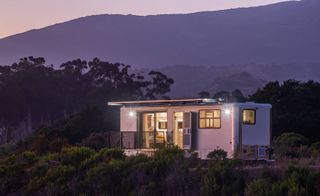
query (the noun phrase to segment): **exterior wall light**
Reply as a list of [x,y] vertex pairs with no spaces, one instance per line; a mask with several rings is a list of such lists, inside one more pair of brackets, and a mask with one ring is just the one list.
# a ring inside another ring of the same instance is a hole
[[130,117],[134,117],[135,115],[136,114],[132,111],[130,111],[129,114]]
[[229,109],[225,109],[224,113],[227,115],[230,115],[231,114],[231,110]]

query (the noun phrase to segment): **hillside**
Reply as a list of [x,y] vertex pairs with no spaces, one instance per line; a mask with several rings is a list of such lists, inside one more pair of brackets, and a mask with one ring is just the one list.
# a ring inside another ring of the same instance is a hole
[[24,56],[44,56],[49,63],[58,64],[74,58],[80,58],[89,59],[93,57],[97,57],[114,62],[120,62],[142,67],[151,67],[183,64],[208,66],[237,64],[260,63],[266,64],[271,63],[294,64],[313,63],[320,62],[320,56],[318,52],[320,48],[320,41],[317,37],[320,33],[320,3],[315,0],[306,0],[302,1],[292,1],[265,6],[186,14],[145,16],[123,15],[99,15],[86,17],[11,36],[0,40],[0,64],[9,64]]

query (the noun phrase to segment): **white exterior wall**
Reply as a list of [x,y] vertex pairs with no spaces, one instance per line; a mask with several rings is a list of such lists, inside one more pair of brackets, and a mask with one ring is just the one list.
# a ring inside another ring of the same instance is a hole
[[[228,152],[228,157],[232,159],[235,150],[239,141],[239,125],[242,125],[242,145],[270,145],[270,105],[241,103],[243,104],[232,104],[188,106],[158,106],[122,107],[120,116],[120,131],[137,131],[137,112],[144,112],[148,111],[157,112],[164,111],[168,112],[168,131],[173,131],[173,118],[174,112],[195,112],[198,114],[199,110],[212,109],[221,109],[221,129],[199,129],[198,126],[198,119],[197,119],[196,142],[196,147],[194,150],[198,152],[200,157],[205,159],[208,153],[218,148],[222,149]],[[242,124],[242,119],[238,119],[241,117],[240,112],[245,108],[251,109],[256,109],[256,125],[246,125]],[[224,114],[226,109],[232,110],[229,115]],[[135,114],[132,116],[128,115],[131,111]]]
[[[120,131],[126,131],[124,132],[133,131],[137,131],[137,117],[135,109],[122,107],[120,110]],[[129,113],[132,112],[135,114],[132,116],[130,116]]]
[[242,106],[242,109],[255,109],[256,111],[256,122],[254,125],[250,125],[242,124],[242,145],[270,145],[270,137],[271,139],[270,132],[270,108],[268,107],[262,107]]
[[[213,107],[212,106],[208,109],[221,109],[221,128],[217,129],[202,129],[198,128],[196,132],[198,134],[196,135],[197,141],[197,147],[196,147],[200,157],[204,159],[207,158],[207,154],[217,148],[225,150],[228,154],[228,157],[231,158],[233,154],[233,134],[234,131],[233,126],[233,114],[232,109],[230,106],[222,105],[217,105]],[[229,115],[225,114],[225,113],[226,108],[232,111]],[[196,113],[200,110],[195,110]]]
[[[200,158],[206,158],[207,154],[215,149],[219,148],[224,150],[228,152],[228,157],[232,157],[235,143],[233,140],[234,135],[233,130],[233,112],[227,116],[223,110],[228,109],[232,111],[232,105],[226,105],[198,106],[162,107],[131,107],[126,108],[126,107],[121,108],[120,127],[120,131],[137,131],[137,112],[150,111],[164,111],[168,112],[168,131],[173,131],[173,118],[174,112],[194,112],[198,113],[199,110],[214,109],[221,109],[221,129],[200,129],[198,128],[195,132],[196,136],[196,147],[194,150],[198,151]],[[134,116],[129,115],[130,112],[134,112]]]

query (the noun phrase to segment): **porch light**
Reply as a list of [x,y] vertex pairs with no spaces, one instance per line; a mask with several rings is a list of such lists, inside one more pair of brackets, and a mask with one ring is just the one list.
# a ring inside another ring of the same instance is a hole
[[135,115],[136,114],[132,111],[130,111],[129,114],[130,117],[134,117]]
[[225,109],[224,113],[227,115],[230,115],[231,114],[231,110],[229,109]]

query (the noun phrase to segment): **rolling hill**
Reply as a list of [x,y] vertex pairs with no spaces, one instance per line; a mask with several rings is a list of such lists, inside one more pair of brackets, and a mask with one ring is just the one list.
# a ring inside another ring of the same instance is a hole
[[0,40],[0,64],[9,64],[24,56],[44,56],[50,63],[57,64],[75,58],[82,58],[89,59],[93,57],[98,57],[111,61],[124,63],[142,67],[155,67],[181,64],[210,66],[215,65],[243,64],[250,63],[309,63],[320,62],[320,38],[320,3],[316,0],[306,0],[302,1],[292,1],[264,6],[187,14],[138,16],[130,15],[103,15],[89,16],[31,31],[11,36]]
[[170,95],[174,97],[186,97],[195,96],[199,92],[204,90],[212,93],[222,90],[233,90],[237,88],[248,94],[253,92],[267,81],[274,80],[296,79],[301,80],[320,80],[320,38],[320,0],[304,0],[302,1],[290,1],[264,6],[185,14],[139,16],[129,15],[98,15],[85,17],[7,37],[0,40],[0,64],[10,64],[25,56],[45,57],[49,64],[53,64],[57,67],[62,63],[75,58],[89,59],[96,57],[113,62],[119,62],[132,65],[139,70],[149,70],[156,69],[174,78],[175,82]]

